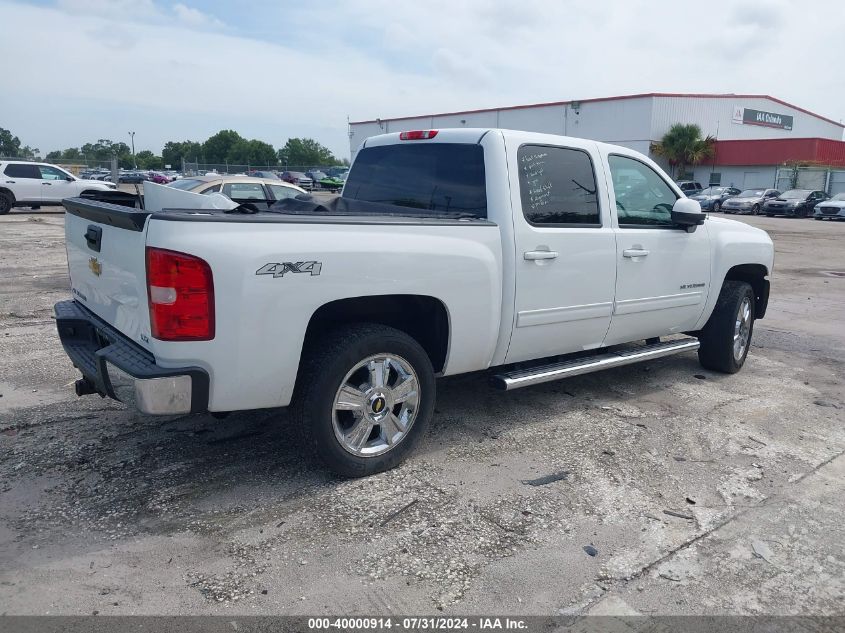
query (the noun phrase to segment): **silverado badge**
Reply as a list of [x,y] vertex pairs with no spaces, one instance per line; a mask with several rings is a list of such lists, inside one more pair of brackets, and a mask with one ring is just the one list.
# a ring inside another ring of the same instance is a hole
[[100,276],[102,272],[102,266],[96,257],[91,257],[88,262],[89,268],[95,276]]

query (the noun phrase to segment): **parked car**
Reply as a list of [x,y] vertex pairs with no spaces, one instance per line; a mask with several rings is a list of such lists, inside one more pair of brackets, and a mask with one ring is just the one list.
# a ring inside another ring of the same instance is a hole
[[757,215],[761,210],[765,202],[781,195],[780,191],[773,189],[762,189],[748,189],[743,191],[738,195],[734,197],[726,199],[722,204],[721,209],[725,214],[746,214]]
[[286,182],[296,185],[310,191],[314,186],[313,180],[301,172],[285,171],[281,175],[281,179]]
[[703,188],[700,183],[693,181],[678,181],[676,183],[683,193],[689,197],[697,194],[701,192]]
[[280,180],[277,174],[271,171],[253,171],[248,174],[253,177],[274,180]]
[[310,170],[305,173],[306,177],[310,178],[315,184],[321,180],[328,177],[326,173],[320,170]]
[[326,174],[330,177],[339,177],[343,174],[348,173],[350,167],[346,166],[334,166],[326,169]]
[[60,206],[64,198],[75,197],[89,191],[102,191],[116,189],[114,184],[79,179],[60,167],[51,164],[20,161],[0,161],[0,215],[7,214],[15,207]]
[[729,198],[740,194],[741,192],[738,188],[732,187],[711,186],[694,195],[688,196],[699,202],[703,210],[709,210],[715,212],[719,212],[723,203]]
[[119,183],[124,184],[139,184],[149,180],[149,175],[138,172],[127,172],[119,174],[118,179]]
[[[435,413],[436,376],[488,370],[493,387],[508,390],[697,349],[703,367],[734,374],[745,364],[755,320],[766,315],[773,243],[765,231],[720,217],[707,217],[652,160],[630,149],[582,139],[507,130],[448,129],[403,132],[374,137],[357,154],[343,195],[330,201],[282,201],[271,211],[243,214],[217,210],[124,211],[95,201],[67,200],[65,235],[73,300],[55,305],[57,328],[63,347],[83,376],[76,382],[76,394],[97,393],[129,403],[144,413],[166,415],[294,406],[294,425],[308,435],[329,466],[343,476],[361,477],[394,467],[408,455]],[[523,404],[515,417],[531,418],[530,404]],[[617,192],[617,183],[635,183]]]
[[822,202],[816,205],[814,209],[814,217],[816,220],[829,219],[845,219],[845,193],[840,193],[835,195],[828,200]]
[[807,217],[812,214],[815,206],[820,202],[827,200],[829,197],[825,192],[801,189],[795,189],[784,192],[779,196],[767,201],[763,206],[763,211],[768,217],[772,217],[776,215],[782,215],[790,217]]
[[243,204],[248,203],[266,209],[277,201],[308,193],[304,189],[275,178],[257,178],[246,176],[218,176],[202,176],[182,179],[172,182],[169,186],[187,191],[204,194],[217,193],[222,193],[236,202]]
[[157,184],[167,184],[172,180],[163,174],[156,172],[149,172],[146,179]]

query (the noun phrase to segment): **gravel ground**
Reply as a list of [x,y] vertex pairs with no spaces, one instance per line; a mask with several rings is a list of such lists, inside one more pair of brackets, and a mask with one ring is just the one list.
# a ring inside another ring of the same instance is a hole
[[149,419],[93,395],[78,400],[71,391],[77,374],[59,346],[52,317],[52,303],[69,297],[61,213],[18,211],[0,219],[0,450],[0,614],[367,614],[448,613],[845,614],[845,527],[842,500],[845,493],[845,392],[845,278],[827,273],[845,270],[845,224],[776,218],[743,219],[771,232],[777,251],[769,316],[758,324],[745,370],[732,377],[703,370],[691,354],[503,394],[488,390],[484,374],[441,379],[434,422],[416,454],[399,469],[363,480],[334,479],[320,464],[284,410],[244,412],[219,420],[206,415]]

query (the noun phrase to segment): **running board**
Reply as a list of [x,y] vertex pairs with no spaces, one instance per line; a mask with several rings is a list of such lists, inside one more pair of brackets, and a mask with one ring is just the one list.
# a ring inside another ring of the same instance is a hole
[[640,347],[604,353],[595,357],[579,358],[525,369],[521,369],[494,375],[490,379],[491,387],[502,390],[511,390],[602,370],[699,349],[700,344],[697,339],[683,339],[650,344]]

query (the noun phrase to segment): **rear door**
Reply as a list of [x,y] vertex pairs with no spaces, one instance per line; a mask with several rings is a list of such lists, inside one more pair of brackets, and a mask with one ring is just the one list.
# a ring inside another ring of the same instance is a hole
[[222,188],[222,193],[230,198],[234,201],[240,204],[253,204],[262,209],[269,207],[272,202],[264,186],[259,182],[251,182],[239,183],[225,183]]
[[610,345],[691,330],[704,308],[710,282],[710,245],[706,226],[698,226],[692,234],[672,223],[670,213],[678,195],[654,166],[637,156],[611,153],[606,158],[617,219],[615,306],[605,345]]
[[507,148],[509,171],[517,176],[518,187],[512,187],[512,201],[516,258],[515,320],[506,362],[512,362],[595,348],[601,345],[609,326],[612,311],[615,275],[615,239],[602,178],[597,177],[602,168],[595,164],[595,143],[568,139],[566,145],[520,143],[518,139],[510,139]]
[[1,182],[8,186],[14,193],[17,201],[24,202],[40,203],[41,199],[41,173],[36,164],[8,164],[5,168]]
[[68,264],[73,298],[127,336],[145,347],[149,345],[149,319],[146,284],[145,235],[144,226],[148,214],[101,203],[69,201],[65,203],[65,233]]

